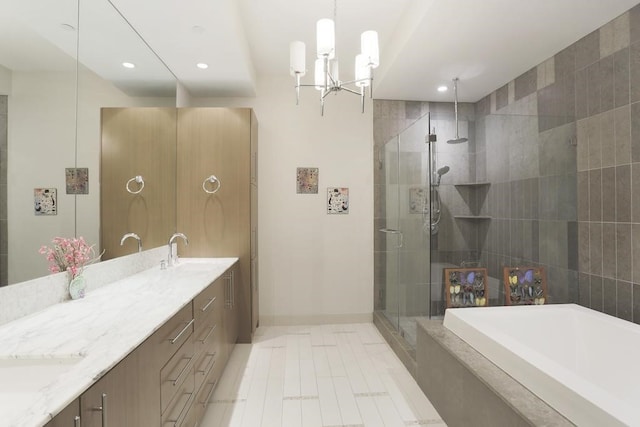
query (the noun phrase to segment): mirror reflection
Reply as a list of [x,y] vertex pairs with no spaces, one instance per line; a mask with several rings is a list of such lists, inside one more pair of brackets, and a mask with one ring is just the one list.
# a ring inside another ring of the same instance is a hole
[[[15,283],[48,274],[47,263],[37,250],[43,245],[48,245],[55,236],[83,236],[88,243],[100,245],[100,185],[101,109],[108,107],[175,107],[176,80],[171,73],[107,0],[61,0],[54,2],[43,0],[11,0],[0,3],[0,156],[0,207],[0,285]],[[133,68],[124,67],[123,63],[134,64]],[[67,189],[67,176],[71,176],[70,185]]]

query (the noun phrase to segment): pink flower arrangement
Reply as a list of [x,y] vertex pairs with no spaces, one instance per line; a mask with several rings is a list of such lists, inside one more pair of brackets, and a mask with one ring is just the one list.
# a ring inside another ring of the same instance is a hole
[[88,246],[83,237],[75,238],[70,238],[56,237],[52,240],[53,246],[51,247],[43,246],[39,249],[39,253],[45,255],[48,262],[50,272],[55,273],[64,271],[68,271],[72,279],[82,273],[84,266],[92,263],[98,260],[102,254],[96,256],[94,248],[95,245]]

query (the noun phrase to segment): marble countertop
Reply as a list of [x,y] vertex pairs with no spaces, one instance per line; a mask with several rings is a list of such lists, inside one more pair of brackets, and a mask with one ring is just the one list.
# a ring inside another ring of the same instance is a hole
[[[175,266],[162,271],[159,266],[131,276],[89,293],[82,299],[64,302],[0,326],[0,425],[16,427],[32,427],[44,425],[126,356],[237,261],[237,258],[183,259]],[[6,384],[19,373],[22,368],[27,378],[15,384]]]

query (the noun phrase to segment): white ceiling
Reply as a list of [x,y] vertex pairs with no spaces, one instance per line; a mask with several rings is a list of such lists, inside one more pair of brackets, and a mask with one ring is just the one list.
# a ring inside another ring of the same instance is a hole
[[[353,78],[353,60],[359,49],[359,36],[363,30],[374,29],[380,34],[381,64],[375,71],[374,98],[385,99],[452,101],[453,93],[438,93],[435,88],[459,76],[459,99],[464,102],[474,102],[636,5],[639,0],[337,0],[336,45],[343,81]],[[172,86],[175,75],[194,96],[255,96],[257,78],[288,77],[289,42],[302,39],[307,45],[307,69],[312,68],[315,50],[315,22],[322,17],[333,17],[335,0],[110,0],[120,13],[110,9],[107,0],[80,0],[80,60],[86,66],[131,93],[148,94]],[[56,52],[73,56],[73,39],[59,27],[77,15],[76,0],[0,0],[0,64],[11,69],[32,69],[37,61],[27,59],[27,53],[36,48],[38,39],[49,39],[54,46],[40,47],[39,62],[51,65]],[[29,29],[20,33],[14,14],[35,17]],[[140,65],[132,72],[121,69],[120,62],[132,59]],[[194,65],[199,62],[208,62],[209,68],[203,71]],[[149,45],[161,59],[148,54]],[[127,26],[122,16],[134,27],[135,31]],[[313,79],[308,74],[303,81]]]
[[[476,101],[634,6],[636,0],[337,0],[336,47],[341,64],[341,79],[352,79],[353,58],[359,49],[359,35],[363,30],[374,29],[379,32],[382,65],[375,71],[375,98],[414,100],[452,101],[452,93],[441,94],[435,90],[439,84],[450,84],[453,77],[460,77],[459,96],[461,101]],[[320,18],[333,16],[334,0],[226,0],[177,2],[173,0],[112,0],[191,92],[197,96],[254,96],[256,75],[287,75],[289,41],[302,40],[307,44],[307,69],[311,68],[315,49],[315,22]],[[207,62],[212,66],[204,72],[194,67],[197,62]],[[193,26],[204,27],[200,35],[192,30]]]

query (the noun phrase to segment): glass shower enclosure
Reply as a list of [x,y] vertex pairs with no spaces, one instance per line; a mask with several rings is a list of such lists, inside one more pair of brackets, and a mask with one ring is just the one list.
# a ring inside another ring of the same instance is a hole
[[410,344],[415,346],[416,336],[415,317],[431,317],[430,254],[432,231],[439,226],[435,222],[439,213],[437,189],[438,175],[431,171],[437,171],[435,152],[431,153],[430,118],[428,113],[384,145],[384,154],[385,197],[382,206],[384,210],[384,226],[376,231],[382,234],[384,251],[383,264],[385,283],[382,299],[382,313],[393,326]]

